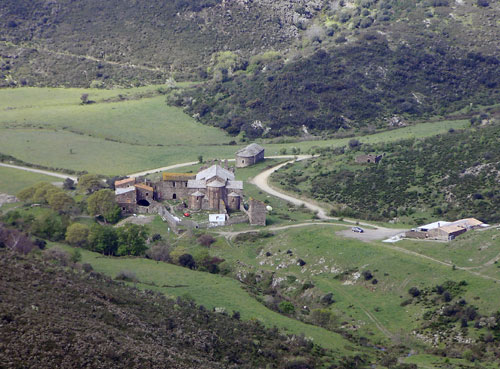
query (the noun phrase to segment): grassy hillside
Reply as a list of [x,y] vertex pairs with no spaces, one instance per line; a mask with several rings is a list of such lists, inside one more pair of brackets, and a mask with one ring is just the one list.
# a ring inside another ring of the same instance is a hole
[[[346,150],[331,152],[322,157],[306,163],[301,163],[279,171],[274,177],[275,182],[289,190],[302,192],[306,195],[333,205],[335,214],[376,219],[398,218],[402,220],[407,220],[412,224],[437,218],[455,219],[465,217],[476,217],[486,222],[500,222],[499,168],[500,154],[499,149],[500,125],[490,125],[475,129],[458,132],[453,131],[442,135],[421,140],[408,140],[389,144],[375,145],[348,146]],[[355,164],[355,157],[364,153],[386,154],[377,165]]]
[[0,301],[2,323],[0,327],[0,359],[4,368],[26,367],[49,368],[90,367],[127,368],[191,368],[195,367],[212,368],[253,368],[270,366],[280,368],[298,367],[303,368],[317,368],[323,359],[332,364],[334,358],[322,355],[322,351],[303,339],[282,336],[275,330],[266,329],[260,323],[248,321],[243,322],[226,314],[217,314],[188,301],[167,299],[164,295],[123,286],[94,272],[85,273],[79,269],[65,270],[47,255],[45,259],[15,255],[3,249],[0,253],[2,299]]
[[[179,108],[166,106],[164,93],[169,90],[166,85],[126,89],[81,89],[21,88],[0,90],[0,153],[12,156],[27,163],[76,171],[85,171],[109,175],[122,174],[184,162],[197,160],[200,154],[204,159],[219,158],[231,158],[238,149],[248,143],[243,141],[235,145],[234,139],[218,128],[203,126]],[[359,139],[365,142],[376,143],[400,138],[423,137],[446,131],[451,128],[458,129],[466,125],[466,121],[443,121],[432,124],[433,129],[429,130],[430,124],[421,124],[396,130],[365,136]],[[318,147],[340,146],[348,144],[349,138],[319,141],[278,140],[274,143],[261,142],[266,146],[266,155],[278,155],[283,149],[288,153],[314,151]],[[81,105],[81,97],[85,93],[92,104]]]

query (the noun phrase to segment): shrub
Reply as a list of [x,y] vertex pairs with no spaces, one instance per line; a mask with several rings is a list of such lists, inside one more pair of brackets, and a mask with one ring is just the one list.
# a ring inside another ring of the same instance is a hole
[[44,252],[44,258],[48,260],[52,260],[61,265],[61,266],[65,266],[69,265],[70,257],[70,255],[66,251],[61,249],[57,247],[54,247],[49,249]]
[[133,271],[123,270],[116,275],[115,279],[117,280],[121,280],[131,282],[138,282],[138,280],[135,273]]
[[278,307],[280,311],[281,312],[285,314],[292,314],[295,312],[295,308],[293,304],[287,301],[283,301],[279,303]]
[[203,235],[199,236],[197,240],[199,244],[206,247],[210,247],[216,240],[212,235],[208,234],[201,234]]
[[411,287],[408,292],[411,296],[416,297],[418,297],[420,294],[420,290],[416,287]]
[[168,245],[160,244],[158,245],[154,245],[149,249],[146,252],[146,257],[156,261],[170,262],[171,260],[170,253],[170,249]]
[[85,263],[82,265],[82,269],[87,273],[91,273],[89,272],[93,271],[93,268],[90,263]]
[[371,280],[373,277],[372,273],[370,272],[372,271],[367,270],[362,272],[362,275],[366,281]]
[[195,269],[196,267],[196,263],[192,255],[187,253],[182,255],[179,258],[179,263],[180,265],[191,269]]

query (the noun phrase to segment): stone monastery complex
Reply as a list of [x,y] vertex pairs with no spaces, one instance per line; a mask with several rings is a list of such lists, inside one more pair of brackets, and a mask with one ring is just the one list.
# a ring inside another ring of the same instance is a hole
[[[227,214],[240,211],[246,214],[251,224],[265,225],[266,211],[266,205],[256,200],[250,199],[248,212],[245,208],[243,200],[244,195],[243,188],[243,182],[235,179],[235,168],[228,166],[227,159],[223,162],[213,162],[208,166],[203,166],[197,174],[185,173],[174,173],[164,172],[160,181],[154,182],[132,178],[127,178],[115,182],[115,195],[116,201],[124,213],[132,213],[149,212],[150,206],[169,200],[179,200],[186,204],[187,208],[192,212],[207,211],[219,214]],[[246,167],[262,161],[264,157],[264,148],[256,144],[252,144],[236,153],[236,167]]]

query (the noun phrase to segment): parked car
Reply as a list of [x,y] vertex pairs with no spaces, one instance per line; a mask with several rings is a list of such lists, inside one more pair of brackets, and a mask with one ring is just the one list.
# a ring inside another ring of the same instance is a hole
[[363,233],[364,231],[363,229],[357,226],[353,227],[352,226],[352,231],[358,233]]

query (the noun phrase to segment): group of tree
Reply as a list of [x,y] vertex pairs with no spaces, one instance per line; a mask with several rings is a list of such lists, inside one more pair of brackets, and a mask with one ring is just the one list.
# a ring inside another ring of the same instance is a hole
[[55,211],[64,214],[68,213],[75,209],[75,200],[63,190],[53,184],[42,182],[29,187],[19,192],[17,196],[23,202],[34,204],[43,204],[47,205]]
[[78,223],[74,223],[67,228],[65,239],[66,242],[73,246],[81,247],[89,250],[101,253],[105,255],[122,256],[130,255],[135,256],[142,256],[148,248],[146,241],[148,237],[148,232],[145,227],[134,224],[128,224],[117,228],[95,224],[90,227],[84,224]]

